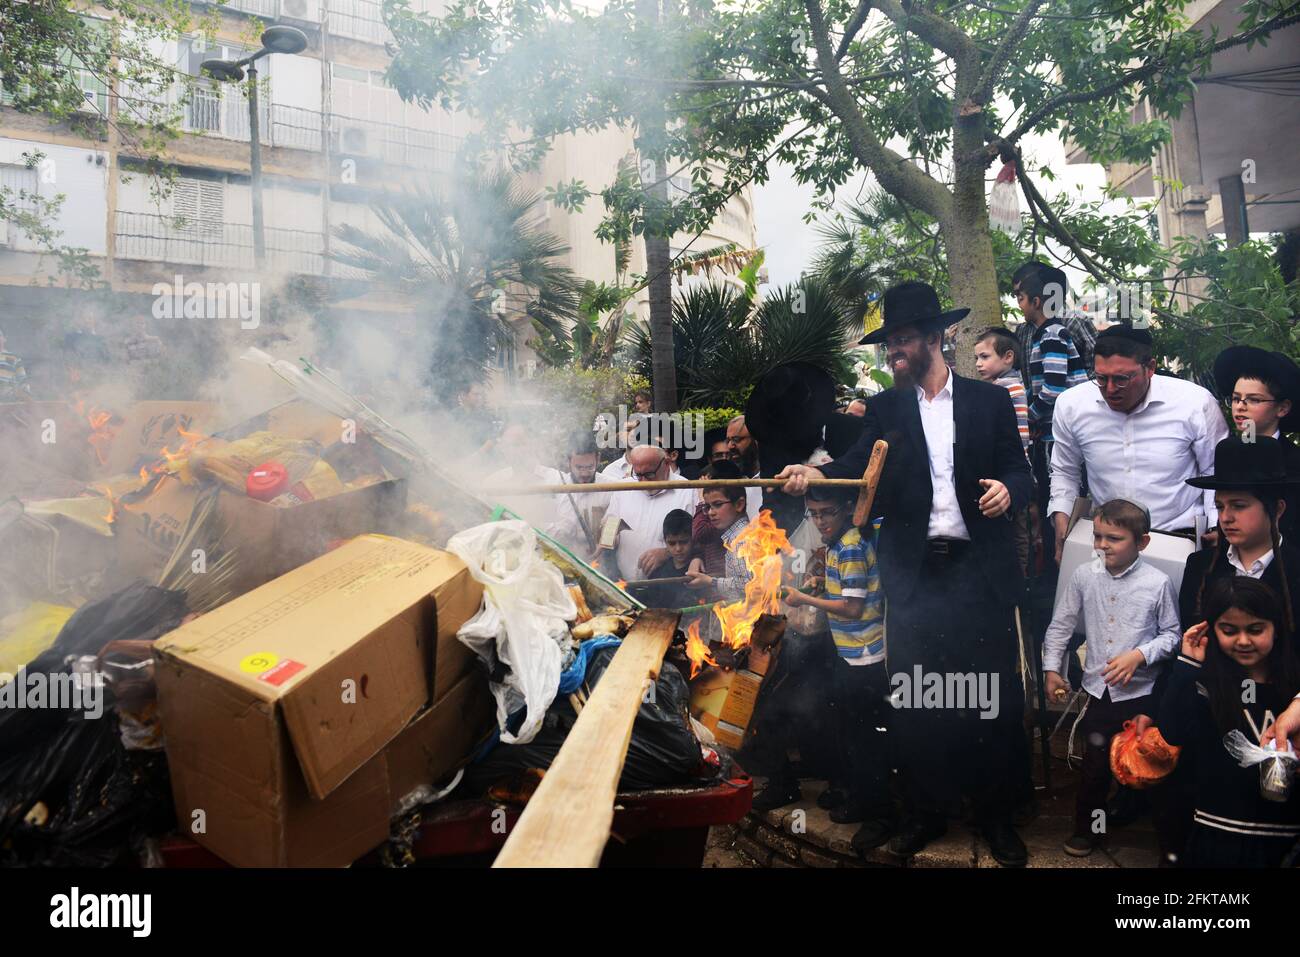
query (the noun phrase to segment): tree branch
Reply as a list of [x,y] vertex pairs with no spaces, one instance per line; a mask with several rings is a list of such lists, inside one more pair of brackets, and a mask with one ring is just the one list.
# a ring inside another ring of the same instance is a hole
[[975,105],[981,107],[987,104],[992,94],[993,87],[1010,57],[1015,46],[1022,40],[1037,12],[1045,0],[1029,0],[989,59],[977,85],[969,100]]
[[877,0],[874,6],[901,29],[914,33],[954,59],[975,52],[976,47],[971,38],[957,27],[932,12],[909,5],[906,9],[900,0]]
[[[1159,57],[1149,63],[1129,71],[1111,82],[1093,90],[1062,94],[1050,100],[1026,116],[1012,132],[999,139],[1012,145],[1023,135],[1033,129],[1045,118],[1063,107],[1092,101],[1112,95],[1125,87],[1154,75],[1170,65],[1167,58]],[[1289,12],[1277,16],[1243,33],[1207,45],[1190,58],[1216,53],[1248,42],[1260,36],[1300,21],[1300,12]],[[990,144],[991,156],[997,154],[997,141]],[[1295,11],[1300,4],[1293,4],[1286,10]]]
[[835,54],[835,62],[840,62],[846,54],[851,43],[864,24],[869,14],[873,4],[873,0],[859,0],[859,3],[852,17],[846,25],[844,34]]
[[803,0],[808,17],[818,64],[825,80],[825,91],[811,90],[811,94],[824,103],[844,123],[844,131],[858,160],[875,174],[882,187],[892,194],[908,201],[936,219],[943,220],[951,218],[953,197],[946,187],[911,164],[902,156],[883,145],[866,122],[850,92],[834,58],[827,28],[818,0]]

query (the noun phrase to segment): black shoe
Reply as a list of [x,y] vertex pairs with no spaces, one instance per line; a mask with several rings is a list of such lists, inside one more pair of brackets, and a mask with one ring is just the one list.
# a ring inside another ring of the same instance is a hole
[[984,823],[981,829],[982,835],[996,861],[1004,867],[1023,867],[1027,862],[1028,855],[1025,845],[1008,820],[1000,819]]
[[1063,849],[1066,854],[1076,857],[1087,857],[1095,850],[1099,843],[1091,833],[1085,832],[1076,832],[1063,844]]
[[1038,803],[1036,799],[1031,799],[1017,807],[1014,813],[1012,822],[1015,827],[1025,827],[1039,816],[1040,810]]
[[851,840],[852,847],[858,854],[864,856],[867,851],[880,847],[893,835],[897,829],[894,821],[883,818],[873,818],[864,822]]
[[848,800],[848,795],[845,789],[833,786],[829,786],[818,797],[816,801],[818,807],[825,810],[831,810],[844,804]]
[[754,812],[765,812],[775,810],[801,800],[802,792],[797,782],[775,780],[771,780],[768,784],[758,795],[753,798],[751,807]]
[[858,802],[849,799],[844,803],[831,810],[828,816],[832,822],[839,824],[859,823],[864,821],[867,817],[867,808]]
[[941,819],[917,818],[904,823],[897,834],[889,841],[886,849],[892,854],[902,857],[911,857],[921,850],[931,842],[944,835],[947,830],[947,822]]

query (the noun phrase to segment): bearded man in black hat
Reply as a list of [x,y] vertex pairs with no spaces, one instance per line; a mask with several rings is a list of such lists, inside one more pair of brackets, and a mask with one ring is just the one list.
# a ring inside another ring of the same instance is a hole
[[[904,822],[894,835],[882,824],[874,844],[909,857],[946,831],[947,817],[965,796],[972,801],[983,835],[996,859],[1006,866],[1023,866],[1028,852],[1011,824],[1014,807],[1029,791],[1028,748],[1022,725],[1023,691],[1019,676],[1014,610],[1022,586],[1011,516],[1029,503],[1033,487],[1009,393],[999,386],[955,375],[942,360],[943,329],[967,315],[968,309],[943,311],[933,287],[910,281],[889,289],[883,297],[883,326],[863,339],[862,344],[885,343],[896,385],[870,401],[860,440],[843,455],[823,467],[791,466],[781,472],[787,494],[802,495],[810,478],[861,478],[875,440],[885,438],[891,445],[875,503],[883,519],[877,556],[887,603],[886,638],[894,706],[893,749],[906,778]],[[996,705],[980,708],[966,691],[977,684],[992,691]]]

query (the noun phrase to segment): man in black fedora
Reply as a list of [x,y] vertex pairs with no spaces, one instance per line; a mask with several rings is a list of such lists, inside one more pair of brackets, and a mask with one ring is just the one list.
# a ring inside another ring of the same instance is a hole
[[[883,297],[883,326],[863,339],[862,344],[885,343],[895,386],[870,400],[860,440],[847,453],[821,468],[790,466],[781,472],[787,494],[803,494],[809,479],[861,477],[875,441],[883,437],[891,444],[875,505],[883,518],[877,555],[887,604],[886,643],[894,706],[893,749],[906,781],[904,822],[894,835],[883,821],[872,842],[860,831],[859,844],[876,847],[888,840],[890,852],[908,857],[945,832],[947,816],[965,796],[971,800],[984,837],[997,860],[1007,866],[1023,866],[1028,852],[1011,824],[1014,806],[1030,792],[1028,748],[1022,725],[1023,691],[1019,676],[1014,610],[1021,589],[1011,516],[1030,501],[1032,483],[1009,393],[999,386],[955,375],[942,360],[943,329],[967,315],[968,309],[944,311],[932,286],[910,281],[889,289]],[[981,708],[973,699],[976,684],[992,694]]]
[[[1243,345],[1226,348],[1216,358],[1213,370],[1217,396],[1228,405],[1233,425],[1242,436],[1271,436],[1282,444],[1289,471],[1300,476],[1300,449],[1286,434],[1300,431],[1300,367],[1286,354]],[[1300,518],[1300,499],[1293,490],[1286,496],[1287,512],[1281,523],[1284,532],[1294,535]]]

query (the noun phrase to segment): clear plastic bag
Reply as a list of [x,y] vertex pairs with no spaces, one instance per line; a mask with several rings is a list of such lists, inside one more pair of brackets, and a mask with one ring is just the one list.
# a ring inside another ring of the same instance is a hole
[[[465,562],[471,575],[484,586],[483,609],[460,628],[458,638],[484,660],[491,675],[490,686],[497,703],[497,717],[503,743],[528,743],[536,735],[557,692],[561,673],[573,651],[567,622],[577,618],[577,609],[559,569],[544,558],[534,530],[521,520],[485,523],[462,531],[451,538],[446,547]],[[522,725],[512,734],[506,727],[511,714],[526,708]]]

